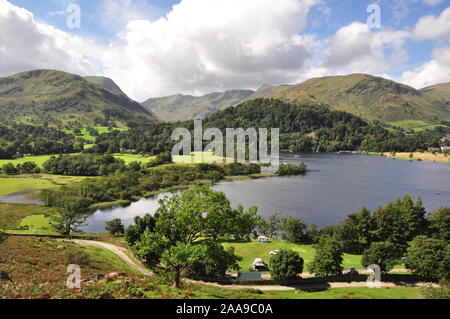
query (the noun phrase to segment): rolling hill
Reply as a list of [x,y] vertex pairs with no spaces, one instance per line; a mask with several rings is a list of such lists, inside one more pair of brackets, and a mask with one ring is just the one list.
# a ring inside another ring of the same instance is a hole
[[230,91],[213,93],[198,97],[187,95],[177,95],[159,98],[150,99],[142,103],[145,108],[155,114],[162,120],[170,122],[174,122],[193,119],[203,119],[216,112],[239,104],[255,93],[254,91],[244,90],[234,90]]
[[353,74],[344,76],[333,76],[311,79],[299,84],[278,86],[264,85],[257,92],[247,91],[229,91],[222,93],[214,93],[199,97],[179,95],[151,99],[143,103],[147,110],[154,112],[160,119],[171,122],[199,118],[204,118],[218,111],[245,101],[261,98],[275,98],[288,102],[297,103],[313,107],[327,105],[333,110],[345,111],[362,117],[369,120],[378,120],[407,128],[430,128],[450,120],[450,83],[435,85],[421,90],[417,90],[409,86],[379,77],[365,74]]
[[152,113],[146,110],[138,103],[127,97],[113,81],[109,79],[96,77],[86,79],[77,75],[51,70],[36,70],[0,78],[0,122],[7,125],[14,122],[36,125],[46,124],[59,127],[89,127],[96,124],[125,126],[132,122],[152,122],[157,121]]
[[380,120],[386,122],[399,122],[407,120],[418,120],[431,123],[440,123],[444,120],[450,119],[450,83],[438,85],[420,90],[383,78],[364,74],[354,74],[345,76],[335,76],[312,79],[296,85],[288,86],[263,86],[248,99],[261,98],[276,98],[281,100],[309,105],[329,105],[332,109],[349,112],[370,120]]

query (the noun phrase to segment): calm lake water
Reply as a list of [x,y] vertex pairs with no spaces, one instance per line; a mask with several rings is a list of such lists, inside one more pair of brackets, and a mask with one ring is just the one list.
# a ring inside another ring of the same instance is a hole
[[[450,164],[396,160],[360,154],[303,154],[299,155],[283,154],[281,162],[294,163],[306,162],[309,172],[306,176],[280,177],[220,183],[212,188],[226,194],[234,207],[241,203],[245,208],[256,204],[260,215],[267,216],[275,212],[301,217],[308,224],[316,224],[321,227],[336,224],[345,219],[348,214],[358,211],[365,206],[371,210],[385,205],[390,201],[408,194],[414,197],[421,196],[425,206],[429,212],[443,206],[450,206]],[[142,200],[130,206],[98,211],[88,219],[88,226],[82,229],[87,232],[104,232],[105,222],[119,217],[126,226],[132,224],[135,216],[155,212],[158,207],[158,200],[168,194],[162,194],[154,198]]]

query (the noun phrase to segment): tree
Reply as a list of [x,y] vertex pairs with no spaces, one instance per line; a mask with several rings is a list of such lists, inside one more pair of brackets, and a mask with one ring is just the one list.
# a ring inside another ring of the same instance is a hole
[[296,275],[302,273],[304,265],[304,260],[297,252],[290,250],[282,250],[271,259],[270,266],[271,277],[275,280],[279,282],[284,282],[296,279]]
[[274,213],[266,220],[262,220],[259,226],[259,229],[262,234],[270,238],[276,238],[278,231],[282,230],[282,221],[280,217],[282,213]]
[[[218,241],[219,236],[236,232],[235,222],[239,222],[239,217],[243,210],[232,210],[229,202],[223,193],[213,191],[206,187],[196,187],[181,194],[166,198],[160,201],[160,206],[155,215],[155,223],[153,228],[145,230],[141,236],[138,235],[140,230],[132,228],[127,233],[127,240],[134,241],[134,235],[139,237],[132,247],[134,253],[145,261],[147,265],[164,276],[171,278],[175,283],[176,288],[180,286],[182,274],[193,276],[208,276],[218,274],[223,275],[228,268],[238,268],[237,263],[239,257],[234,254],[234,250],[224,250]],[[250,212],[250,217],[254,213]]]
[[374,242],[368,249],[364,250],[361,263],[363,267],[367,268],[369,266],[373,264],[380,266],[381,272],[386,272],[392,269],[400,261],[401,255],[401,250],[392,243],[388,242]]
[[420,198],[414,203],[410,196],[406,196],[402,199],[398,199],[394,202],[390,202],[387,206],[378,210],[374,215],[376,227],[375,236],[377,241],[389,241],[401,247],[406,251],[407,243],[414,239],[417,236],[426,234],[427,230],[427,221],[425,217],[426,213]]
[[433,237],[444,240],[450,243],[450,207],[446,207],[444,208],[440,208],[433,212],[430,219],[430,229],[432,233]]
[[123,235],[125,231],[125,228],[120,219],[114,219],[112,220],[107,222],[106,225],[105,229],[112,235],[115,236],[119,235]]
[[233,210],[233,216],[231,221],[234,226],[231,234],[237,238],[244,238],[249,240],[251,235],[259,224],[261,219],[257,214],[257,206],[250,207],[246,212],[242,205],[238,205],[236,209]]
[[181,288],[181,278],[182,272],[188,269],[190,265],[199,260],[203,259],[206,253],[206,247],[202,245],[196,245],[183,243],[179,242],[176,246],[172,246],[163,252],[160,263],[159,270],[163,270],[166,277],[172,277],[176,288]]
[[87,218],[87,214],[90,206],[92,202],[84,198],[77,197],[71,196],[72,197],[67,196],[56,200],[56,204],[59,216],[55,217],[57,223],[56,226],[57,230],[61,232],[61,234],[66,235],[70,235],[71,231],[76,231],[78,227],[84,226]]
[[153,232],[156,222],[156,215],[154,217],[149,214],[147,214],[143,217],[136,216],[134,219],[134,225],[130,225],[125,232],[125,239],[128,244],[132,246],[138,241],[145,231]]
[[220,243],[213,240],[206,240],[201,242],[201,245],[205,246],[203,258],[194,260],[189,267],[188,272],[189,277],[196,278],[208,278],[218,276],[224,276],[227,270],[239,271],[240,269],[238,262],[242,260],[242,257],[236,256],[234,248],[232,247],[225,249]]
[[320,239],[317,247],[316,254],[313,260],[309,266],[309,270],[317,276],[327,276],[333,274],[338,274],[342,273],[343,267],[342,268],[343,256],[343,249],[340,242],[331,236],[323,235]]
[[356,254],[361,254],[365,249],[369,248],[374,238],[375,223],[370,211],[364,207],[359,212],[349,215],[347,219],[338,226],[337,230],[337,234],[343,245],[345,252]]
[[428,279],[446,279],[450,278],[450,244],[443,240],[432,238],[428,238],[424,236],[418,236],[411,242],[409,244],[406,257],[406,267],[418,275]]
[[158,231],[164,234],[173,242],[179,241],[187,244],[192,243],[203,237],[209,237],[215,240],[221,236],[228,235],[232,235],[236,229],[234,223],[234,212],[229,202],[224,193],[211,190],[203,186],[199,186],[187,191],[180,195],[173,196],[172,198],[166,198],[160,201],[160,207],[157,211],[158,217],[156,225]]
[[304,243],[306,240],[306,233],[307,227],[305,223],[303,223],[301,219],[296,217],[288,217],[284,219],[284,228],[283,239],[289,242],[298,244],[299,243]]

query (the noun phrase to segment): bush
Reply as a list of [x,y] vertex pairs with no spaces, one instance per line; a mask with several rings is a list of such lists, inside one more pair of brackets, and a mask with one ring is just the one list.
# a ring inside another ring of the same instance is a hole
[[439,299],[441,300],[446,299],[450,299],[450,281],[441,281],[438,288],[431,285],[428,285],[420,289],[420,294],[426,299]]
[[271,259],[270,267],[271,277],[275,280],[279,282],[285,282],[291,280],[295,280],[297,274],[302,274],[304,265],[304,260],[297,252],[290,250],[282,250]]

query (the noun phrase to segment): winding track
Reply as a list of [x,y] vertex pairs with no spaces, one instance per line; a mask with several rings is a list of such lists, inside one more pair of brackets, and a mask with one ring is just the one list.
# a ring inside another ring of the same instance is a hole
[[[312,284],[293,286],[285,287],[287,286],[251,286],[229,285],[222,285],[215,283],[208,283],[199,281],[187,280],[188,282],[223,288],[232,290],[249,289],[255,289],[263,291],[284,291],[304,289],[315,289],[340,288],[368,287],[366,282],[338,283]],[[131,253],[128,249],[111,244],[103,242],[83,240],[73,240],[73,242],[80,245],[84,245],[106,249],[114,253],[126,263],[131,268],[140,272],[146,276],[151,276],[154,274],[145,268],[142,264],[132,258],[130,258],[127,252],[131,255]],[[418,283],[408,284],[404,283],[382,282],[380,287],[398,287],[402,286],[413,287],[419,287],[425,285],[422,283]]]

